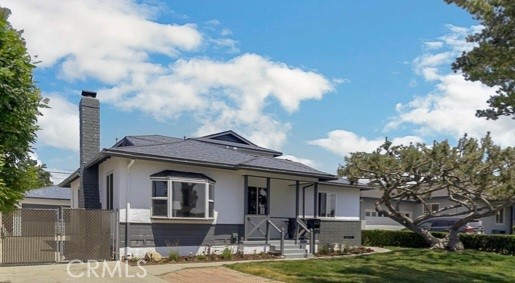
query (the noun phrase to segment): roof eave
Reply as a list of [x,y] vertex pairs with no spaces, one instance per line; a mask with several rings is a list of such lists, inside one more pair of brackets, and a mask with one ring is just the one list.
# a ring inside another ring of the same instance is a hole
[[148,160],[155,161],[163,161],[174,162],[191,165],[198,165],[217,168],[226,169],[236,170],[243,169],[255,170],[267,172],[287,174],[299,176],[314,177],[324,181],[336,180],[338,177],[334,175],[328,174],[322,174],[308,173],[295,171],[274,169],[262,167],[254,166],[228,165],[217,163],[206,162],[183,159],[170,158],[159,156],[144,154],[139,154],[122,152],[110,149],[104,149],[101,153],[105,156],[102,158],[97,158],[86,164],[87,168],[111,156],[116,157],[131,158]]
[[338,177],[334,175],[328,174],[324,174],[308,173],[295,171],[287,170],[273,169],[265,167],[253,166],[246,165],[242,166],[240,165],[235,169],[245,169],[258,171],[265,172],[277,173],[282,174],[286,174],[298,176],[312,177],[317,178],[321,181],[327,181],[334,180],[338,179]]
[[79,169],[77,169],[72,173],[64,180],[60,183],[57,185],[60,187],[70,187],[72,182],[79,178]]
[[377,189],[372,187],[364,185],[357,185],[345,184],[329,182],[323,182],[320,184],[331,186],[343,187],[355,189],[364,190],[370,190]]

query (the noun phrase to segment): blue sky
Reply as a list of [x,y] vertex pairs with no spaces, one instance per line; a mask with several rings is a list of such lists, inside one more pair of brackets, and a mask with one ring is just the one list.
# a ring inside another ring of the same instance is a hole
[[[515,120],[501,118],[494,122],[474,118],[475,109],[484,107],[486,99],[496,91],[477,83],[466,82],[461,75],[452,73],[449,65],[457,55],[471,47],[463,38],[479,28],[469,14],[440,0],[420,1],[140,1],[121,0],[103,1],[28,1],[6,0],[1,5],[12,9],[10,20],[16,29],[23,29],[29,52],[40,60],[35,76],[44,96],[50,98],[51,109],[44,109],[34,153],[53,172],[69,172],[78,166],[78,102],[82,89],[97,91],[101,104],[101,147],[109,147],[125,135],[155,134],[192,137],[232,129],[260,145],[282,151],[287,157],[333,174],[348,152],[373,150],[387,137],[399,143],[448,139],[454,141],[465,133],[478,138],[490,130],[497,144],[506,146],[515,144]],[[56,182],[66,174],[54,174]]]

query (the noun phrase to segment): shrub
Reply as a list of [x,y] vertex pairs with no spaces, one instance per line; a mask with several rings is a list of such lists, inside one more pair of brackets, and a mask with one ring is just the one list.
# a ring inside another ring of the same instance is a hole
[[325,244],[327,245],[320,245],[318,249],[318,254],[322,255],[326,255],[330,253],[329,245]]
[[[405,231],[372,230],[363,230],[362,232],[363,244],[369,246],[394,246],[414,248],[426,248],[430,245],[426,243],[421,236],[413,232]],[[463,244],[465,249],[471,249],[498,253],[502,254],[515,255],[515,235],[478,235],[460,234],[460,238]],[[445,237],[446,233],[438,232],[431,232],[436,237],[441,238]]]
[[[367,246],[394,246],[416,248],[425,248],[429,246],[422,237],[417,234],[410,231],[401,231],[379,230],[363,230],[362,232],[363,244]],[[445,233],[435,233],[431,233],[436,237],[443,238],[445,235]]]
[[493,252],[509,255],[515,255],[515,235],[475,235],[461,234],[460,238],[466,249],[472,249],[484,251]]
[[232,259],[232,252],[229,248],[225,248],[222,253],[221,256],[222,259],[224,260],[228,260]]
[[173,250],[171,251],[170,251],[168,259],[171,261],[178,261],[180,257],[180,255],[178,251]]

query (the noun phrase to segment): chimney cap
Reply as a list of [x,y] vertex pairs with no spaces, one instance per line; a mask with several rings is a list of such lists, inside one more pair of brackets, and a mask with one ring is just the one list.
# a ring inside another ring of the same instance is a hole
[[97,93],[92,91],[84,90],[83,90],[81,94],[84,97],[89,97],[96,98]]

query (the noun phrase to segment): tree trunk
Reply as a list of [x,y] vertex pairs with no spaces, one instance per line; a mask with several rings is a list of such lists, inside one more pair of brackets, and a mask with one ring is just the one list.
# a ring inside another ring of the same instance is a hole
[[445,238],[444,241],[446,241],[446,249],[450,251],[460,251],[464,250],[464,246],[459,237],[459,235],[457,229],[451,229]]
[[429,244],[431,249],[437,249],[453,251],[459,251],[464,250],[464,246],[459,237],[458,230],[450,230],[444,239],[437,238],[427,231],[422,229],[415,226],[413,230],[418,234]]
[[440,239],[435,237],[429,232],[428,231],[423,229],[416,226],[412,226],[412,230],[418,234],[430,245],[431,249],[446,249],[444,239]]

